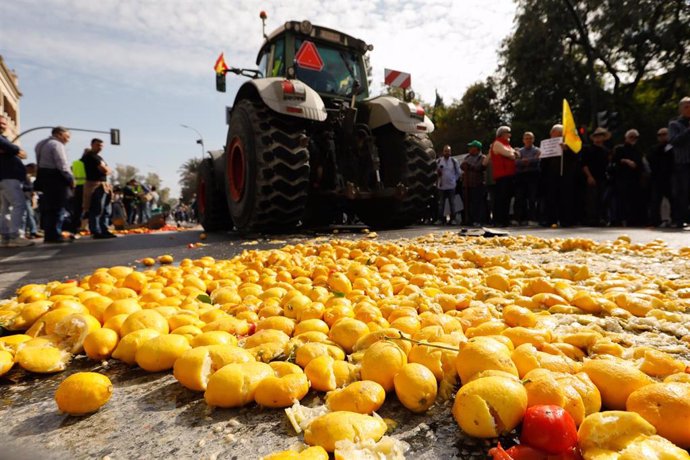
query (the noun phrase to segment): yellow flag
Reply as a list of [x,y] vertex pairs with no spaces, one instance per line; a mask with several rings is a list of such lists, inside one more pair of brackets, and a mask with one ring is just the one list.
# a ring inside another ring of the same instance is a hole
[[563,106],[562,119],[564,143],[575,153],[578,153],[582,147],[582,141],[579,136],[573,115],[572,114],[570,107],[566,99],[563,99]]

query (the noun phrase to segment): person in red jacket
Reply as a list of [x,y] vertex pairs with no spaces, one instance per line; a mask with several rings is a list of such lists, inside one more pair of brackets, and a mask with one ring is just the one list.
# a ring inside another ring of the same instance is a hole
[[516,169],[516,159],[519,158],[519,151],[510,146],[511,128],[507,126],[501,126],[497,130],[495,139],[490,148],[490,156],[492,164],[492,172],[495,183],[494,188],[494,201],[493,218],[494,224],[501,227],[509,225],[509,207],[513,192],[513,185]]

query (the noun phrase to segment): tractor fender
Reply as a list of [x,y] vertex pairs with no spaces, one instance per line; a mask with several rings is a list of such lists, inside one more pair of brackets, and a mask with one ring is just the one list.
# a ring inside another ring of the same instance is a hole
[[407,133],[428,134],[434,131],[434,125],[426,115],[419,115],[415,104],[406,102],[391,96],[377,96],[364,102],[370,107],[369,116],[369,127],[375,129],[390,123],[398,130]]
[[283,83],[286,79],[279,77],[271,77],[251,80],[243,84],[236,97],[235,103],[244,98],[253,88],[267,107],[278,113],[289,116],[311,120],[320,121],[324,121],[327,117],[325,105],[319,94],[311,88],[298,80],[288,80],[291,82],[296,82],[300,84],[304,90],[304,99],[289,96],[284,98],[283,87]]

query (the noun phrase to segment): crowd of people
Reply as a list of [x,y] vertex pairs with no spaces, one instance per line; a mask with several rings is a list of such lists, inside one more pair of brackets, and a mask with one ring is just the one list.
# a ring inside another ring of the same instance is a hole
[[104,142],[97,138],[92,139],[80,158],[69,164],[65,147],[71,137],[68,129],[59,126],[52,129],[51,136],[39,142],[35,147],[36,163],[24,164],[27,154],[23,149],[9,141],[3,134],[7,126],[7,120],[0,115],[0,245],[7,247],[23,247],[33,245],[34,239],[42,236],[45,243],[63,243],[70,242],[87,229],[93,239],[109,239],[117,236],[110,231],[111,225],[121,229],[127,225],[144,224],[149,221],[153,209],[158,205],[159,197],[155,187],[149,187],[132,178],[123,188],[112,186],[109,180],[113,172],[102,156]]
[[[437,162],[437,189],[438,205],[435,216],[437,225],[451,223],[477,226],[491,224],[502,227],[511,225],[532,226],[647,226],[685,228],[690,221],[689,205],[690,197],[690,97],[685,97],[679,103],[679,117],[657,131],[657,142],[650,151],[642,152],[637,145],[640,134],[636,129],[629,129],[625,134],[623,144],[611,145],[611,132],[600,126],[590,136],[589,143],[577,153],[561,142],[557,144],[557,154],[550,151],[548,155],[535,145],[535,134],[526,131],[522,136],[522,148],[513,146],[511,127],[502,126],[497,129],[495,138],[485,155],[481,141],[474,140],[467,145],[469,151],[462,161],[451,156],[451,146],[445,145]],[[549,137],[555,140],[563,137],[563,125],[552,126]],[[670,212],[661,212],[666,198]]]

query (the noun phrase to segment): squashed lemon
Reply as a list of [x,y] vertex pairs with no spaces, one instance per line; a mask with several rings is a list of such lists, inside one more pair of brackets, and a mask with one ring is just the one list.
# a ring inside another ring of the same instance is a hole
[[142,343],[138,348],[135,355],[135,361],[141,368],[150,372],[157,372],[172,369],[176,360],[191,348],[186,338],[180,335],[171,334],[169,335],[160,335]]
[[379,383],[369,380],[361,380],[363,381],[354,382],[341,389],[337,389],[330,392],[326,395],[326,403],[330,410],[335,411],[347,411],[368,414],[378,410],[383,404],[385,400],[386,393],[384,389]]
[[313,420],[306,429],[304,435],[304,439],[307,444],[314,446],[320,446],[329,452],[334,452],[337,441],[346,440],[354,442],[358,442],[370,439],[377,441],[386,433],[387,426],[382,419],[367,415],[346,411],[337,411],[325,414]]

